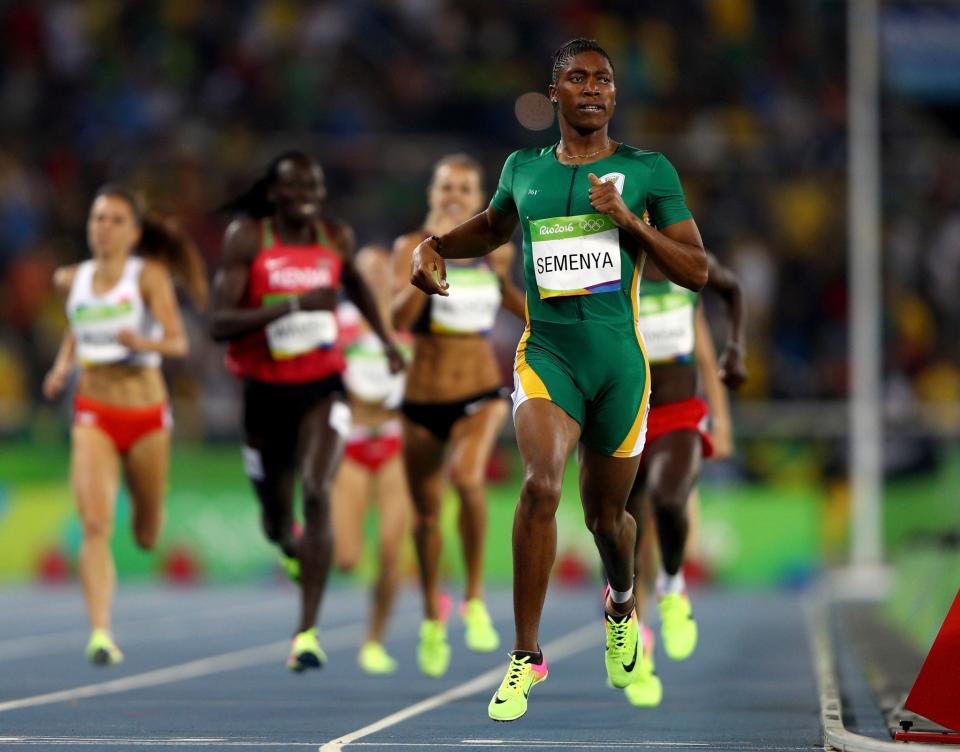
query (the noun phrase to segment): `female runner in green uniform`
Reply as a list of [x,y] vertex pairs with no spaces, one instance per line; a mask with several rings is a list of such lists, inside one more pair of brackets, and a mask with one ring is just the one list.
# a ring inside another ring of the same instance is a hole
[[[696,291],[707,281],[707,261],[700,234],[686,206],[677,173],[664,156],[610,140],[607,129],[615,107],[614,69],[608,55],[594,40],[577,39],[555,52],[549,96],[557,108],[561,140],[550,147],[515,151],[505,162],[497,192],[486,210],[446,234],[423,241],[412,255],[411,282],[428,294],[447,294],[445,259],[480,257],[508,240],[519,223],[522,229],[528,324],[516,354],[514,405],[516,433],[524,468],[524,479],[513,529],[515,643],[506,675],[487,707],[491,719],[510,721],[524,715],[531,686],[547,677],[547,667],[538,643],[538,626],[556,546],[556,514],[567,457],[579,443],[580,489],[586,523],[595,540],[611,590],[606,603],[606,670],[613,686],[629,686],[638,663],[638,627],[632,615],[636,523],[625,507],[643,449],[649,390],[649,368],[638,326],[638,286],[645,254],[649,254],[670,280]],[[642,221],[646,210],[655,226]]]

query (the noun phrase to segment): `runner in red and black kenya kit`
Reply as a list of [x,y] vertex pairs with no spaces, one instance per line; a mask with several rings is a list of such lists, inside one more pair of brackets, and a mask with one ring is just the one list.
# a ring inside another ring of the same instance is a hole
[[[228,341],[227,368],[244,382],[244,465],[262,506],[262,524],[267,538],[281,548],[291,573],[301,586],[301,614],[287,665],[294,671],[321,667],[326,658],[318,642],[316,622],[330,565],[332,540],[329,506],[330,490],[351,422],[341,375],[346,365],[339,346],[334,312],[341,287],[384,344],[392,372],[401,370],[403,361],[384,328],[375,301],[353,264],[354,236],[350,226],[320,216],[325,189],[321,168],[302,152],[287,152],[275,158],[261,179],[222,209],[237,215],[226,231],[221,267],[215,281],[211,332],[216,341]],[[299,536],[294,533],[293,488],[298,475],[302,484],[304,528]]]

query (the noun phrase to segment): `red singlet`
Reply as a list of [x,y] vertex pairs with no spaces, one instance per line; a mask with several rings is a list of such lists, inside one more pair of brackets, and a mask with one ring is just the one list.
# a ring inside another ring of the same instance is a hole
[[[297,311],[281,317],[264,328],[231,342],[226,355],[226,366],[234,376],[275,384],[295,384],[319,380],[345,369],[344,357],[338,340],[336,319],[332,311]],[[249,309],[265,306],[318,287],[339,288],[343,263],[341,257],[329,242],[322,221],[316,225],[317,241],[309,245],[284,245],[275,234],[270,219],[261,221],[261,249],[251,265],[247,288],[241,306]]]

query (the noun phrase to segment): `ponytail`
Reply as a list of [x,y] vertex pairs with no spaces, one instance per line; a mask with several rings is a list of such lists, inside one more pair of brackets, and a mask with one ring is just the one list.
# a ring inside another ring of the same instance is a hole
[[148,212],[141,220],[141,239],[137,251],[140,256],[156,260],[163,264],[169,271],[175,283],[183,289],[197,310],[202,311],[206,308],[209,295],[208,281],[204,264],[196,246],[175,220],[163,217],[153,212]]

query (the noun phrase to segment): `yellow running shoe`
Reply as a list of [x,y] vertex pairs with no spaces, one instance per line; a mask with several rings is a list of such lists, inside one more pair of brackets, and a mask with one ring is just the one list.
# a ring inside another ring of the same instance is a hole
[[605,613],[606,644],[605,651],[605,665],[610,683],[617,688],[624,688],[631,683],[636,675],[636,670],[639,664],[639,634],[635,614],[632,610],[629,614],[620,617]]
[[118,664],[122,661],[124,656],[115,643],[109,630],[101,629],[93,629],[85,653],[88,660],[93,664],[99,666],[106,666]]
[[297,585],[301,584],[301,574],[300,563],[298,559],[287,555],[281,552],[279,558],[279,562],[284,571],[292,582]]
[[544,658],[540,664],[533,664],[529,655],[518,657],[515,651],[510,653],[510,663],[504,678],[488,705],[488,716],[495,721],[505,722],[516,720],[525,714],[528,704],[528,698],[533,686],[545,680],[548,675],[547,663]]
[[297,674],[309,669],[319,669],[327,662],[327,656],[318,643],[318,629],[314,627],[294,635],[291,650],[287,663],[288,667]]
[[475,652],[493,652],[499,647],[500,641],[499,635],[494,627],[490,616],[482,600],[478,598],[474,598],[467,601],[464,605],[462,616],[465,626],[465,643],[468,649]]
[[653,632],[643,623],[640,630],[642,653],[634,681],[623,690],[629,702],[636,707],[657,707],[662,700],[662,684],[655,672],[654,659],[654,646],[655,640]]
[[369,641],[362,645],[358,655],[358,663],[360,667],[366,674],[375,675],[386,675],[394,673],[397,668],[397,661],[389,655],[381,642]]
[[696,647],[698,635],[697,623],[694,619],[689,598],[685,593],[677,593],[662,595],[659,600],[659,609],[661,620],[661,634],[664,650],[668,657],[676,661],[684,660],[690,656]]
[[439,677],[446,673],[450,660],[450,647],[447,641],[446,626],[441,620],[425,620],[421,623],[420,640],[418,647],[418,664],[421,672],[428,676]]

